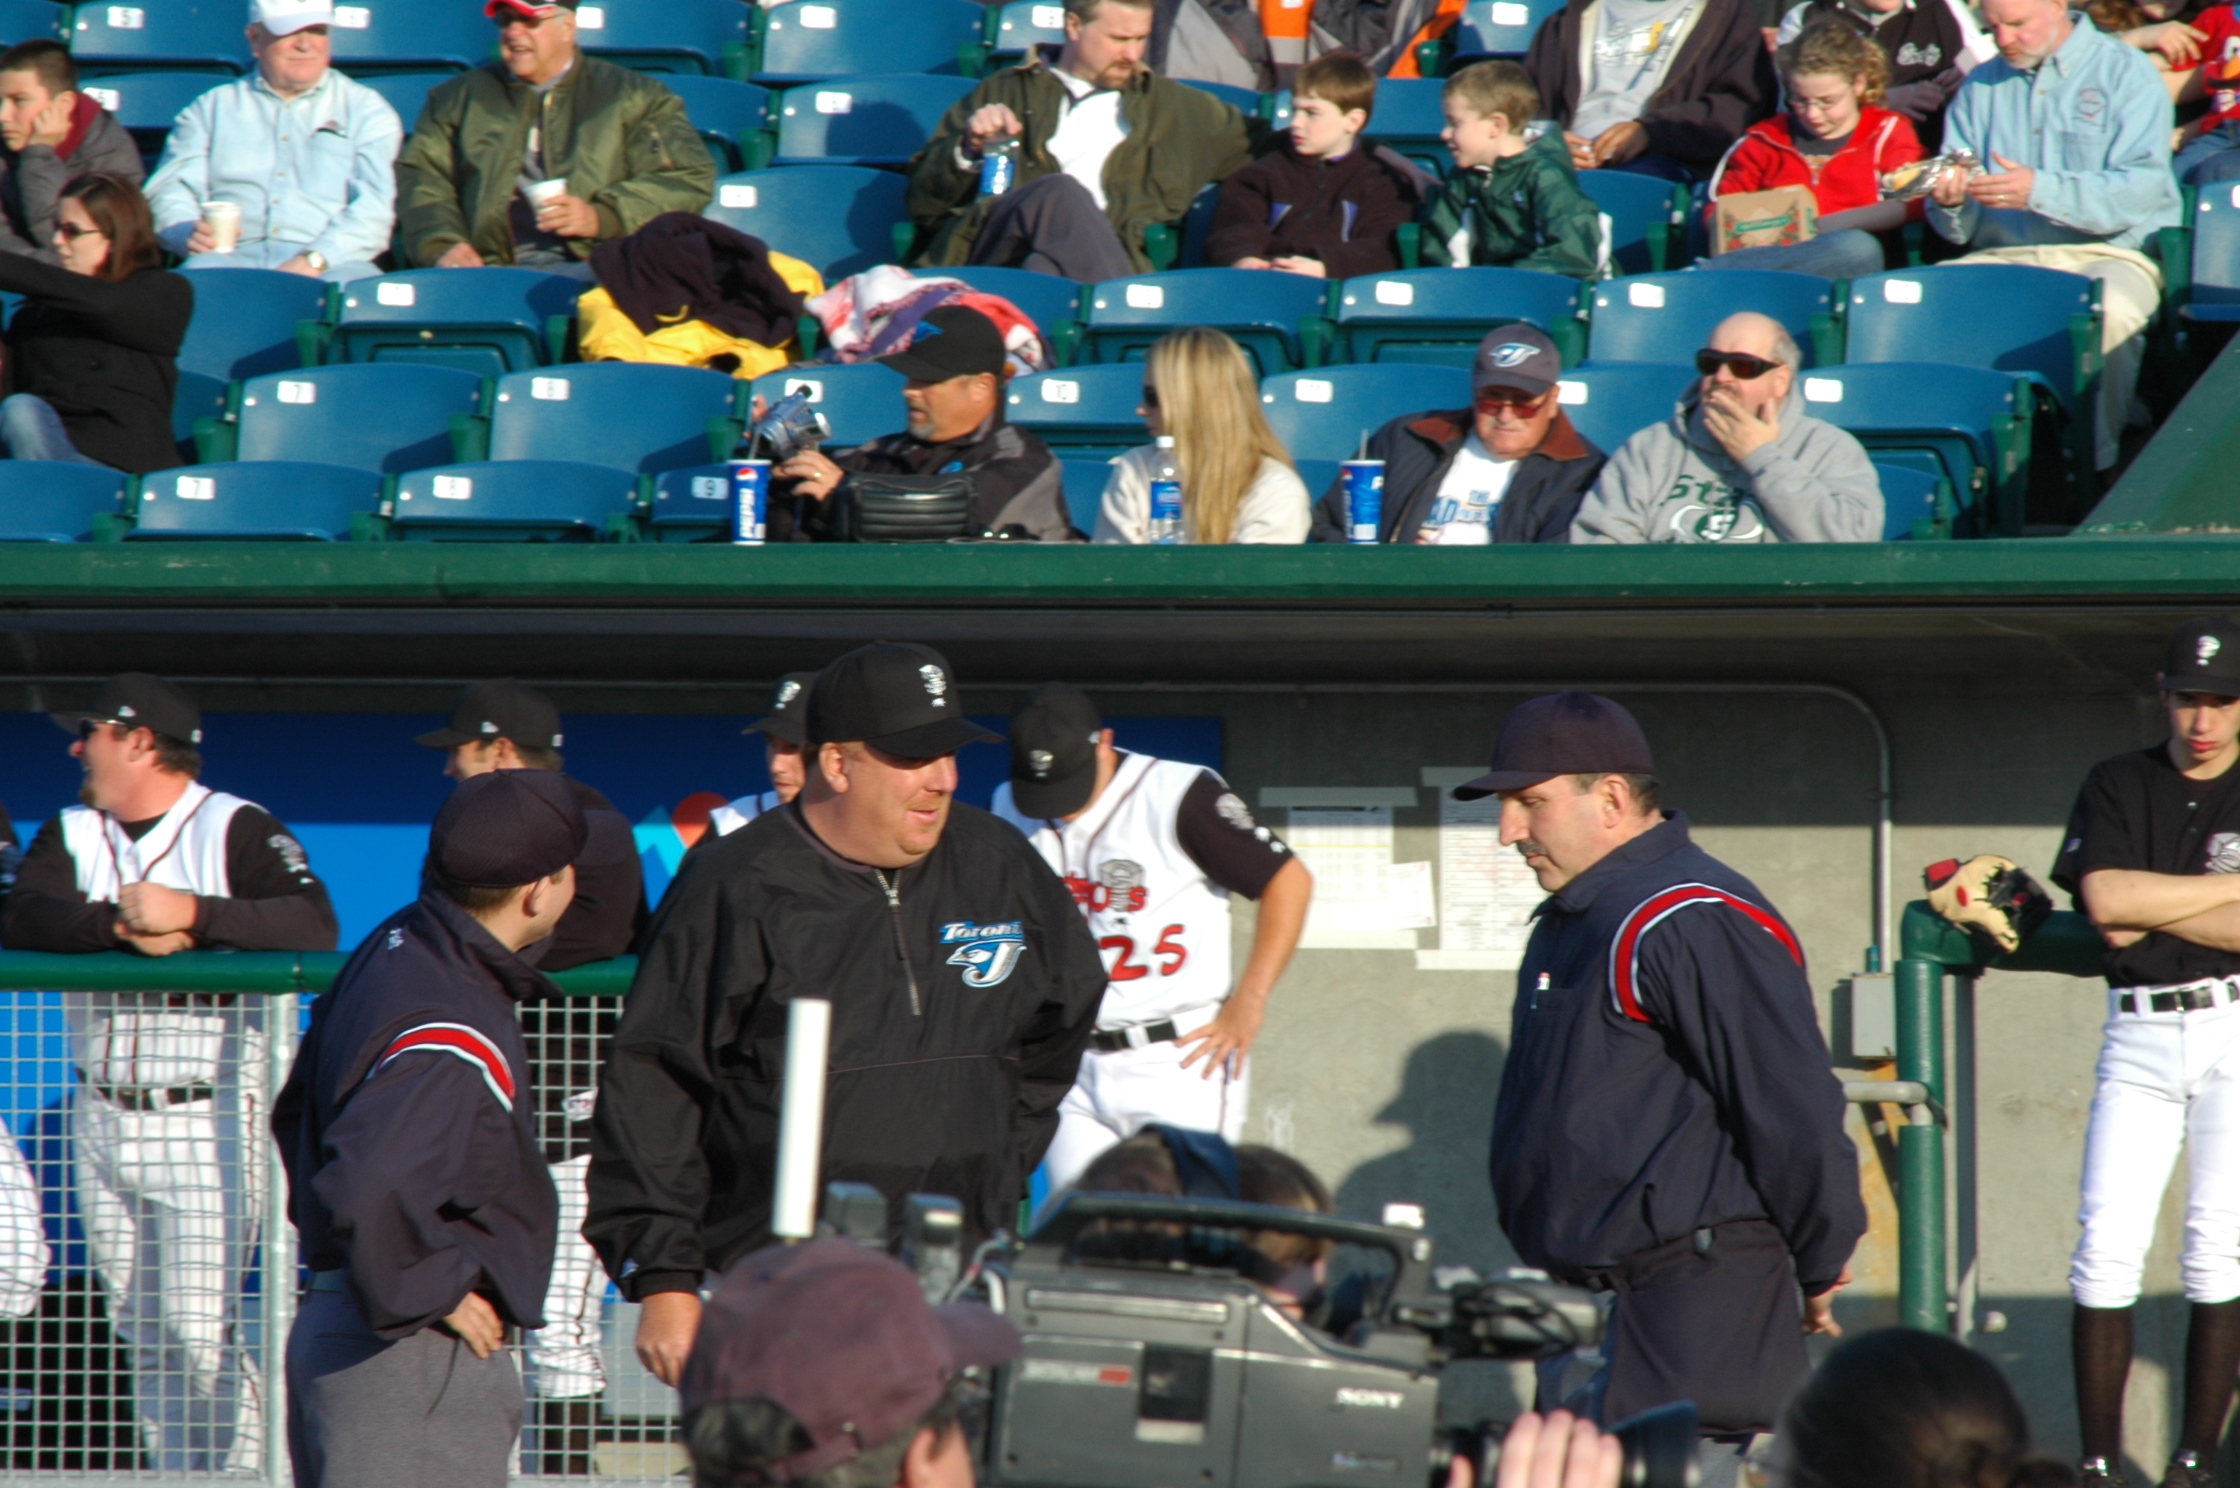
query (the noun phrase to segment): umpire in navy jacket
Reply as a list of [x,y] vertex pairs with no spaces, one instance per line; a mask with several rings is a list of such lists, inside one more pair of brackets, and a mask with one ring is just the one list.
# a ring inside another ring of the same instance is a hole
[[[1616,1294],[1599,1399],[1565,1400],[1544,1370],[1542,1408],[1569,1405],[1611,1422],[1665,1402],[1693,1400],[1706,1436],[1738,1443],[1770,1427],[1807,1368],[1803,1334],[1839,1331],[1829,1311],[1865,1222],[1854,1146],[1844,1131],[1844,1100],[1819,1028],[1798,938],[1754,885],[1692,844],[1684,815],[1659,811],[1650,750],[1636,720],[1614,701],[1573,691],[1521,704],[1502,726],[1490,772],[1455,790],[1459,799],[1501,795],[1501,843],[1516,846],[1548,891],[1520,969],[1511,1043],[1494,1120],[1490,1174],[1503,1228],[1523,1260],[1560,1278]],[[1706,1454],[1707,1484],[1740,1467],[1732,1451]]]

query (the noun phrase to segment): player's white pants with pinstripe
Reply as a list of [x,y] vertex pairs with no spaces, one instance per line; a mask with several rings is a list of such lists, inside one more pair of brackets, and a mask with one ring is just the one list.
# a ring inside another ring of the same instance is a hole
[[[1173,1040],[1110,1052],[1091,1050],[1084,1054],[1075,1085],[1061,1103],[1059,1129],[1044,1160],[1052,1192],[1068,1186],[1097,1156],[1152,1122],[1217,1133],[1232,1142],[1240,1140],[1247,1113],[1250,1060],[1233,1061],[1234,1067],[1207,1078],[1207,1060],[1201,1057],[1187,1070],[1181,1066],[1191,1051]],[[1174,1017],[1177,1032],[1188,1034],[1214,1020],[1221,1008],[1217,1004]]]
[[2158,1014],[2112,1013],[2105,1029],[2085,1153],[2080,1214],[2082,1233],[2071,1266],[2071,1292],[2080,1306],[2126,1308],[2137,1300],[2163,1194],[2182,1145],[2188,1158],[2187,1208],[2180,1268],[2185,1295],[2193,1302],[2220,1303],[2240,1298],[2240,1004],[2195,1012]]
[[559,1200],[558,1244],[544,1307],[546,1326],[527,1335],[527,1355],[532,1368],[531,1391],[540,1400],[594,1396],[604,1391],[606,1380],[601,1353],[601,1320],[608,1278],[593,1249],[580,1233],[588,1211],[587,1178],[590,1155],[585,1154],[548,1166]]

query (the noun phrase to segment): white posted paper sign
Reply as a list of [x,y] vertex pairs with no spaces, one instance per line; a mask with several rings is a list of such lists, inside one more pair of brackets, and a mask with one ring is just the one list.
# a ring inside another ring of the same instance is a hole
[[1290,808],[1286,840],[1314,874],[1316,890],[1301,945],[1332,947],[1373,945],[1384,936],[1395,936],[1404,948],[1415,930],[1436,924],[1428,863],[1395,865],[1392,806],[1359,807]]
[[1546,897],[1520,854],[1499,845],[1499,797],[1468,802],[1456,801],[1444,789],[1440,793],[1439,912],[1441,951],[1490,953],[1493,969],[1516,969],[1531,929],[1530,913]]

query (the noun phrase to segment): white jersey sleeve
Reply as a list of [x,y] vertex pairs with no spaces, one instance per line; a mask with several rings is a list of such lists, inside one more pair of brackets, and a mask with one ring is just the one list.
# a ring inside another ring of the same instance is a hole
[[31,1169],[4,1123],[0,1123],[0,1318],[25,1318],[35,1312],[52,1258],[44,1230],[40,1197]]

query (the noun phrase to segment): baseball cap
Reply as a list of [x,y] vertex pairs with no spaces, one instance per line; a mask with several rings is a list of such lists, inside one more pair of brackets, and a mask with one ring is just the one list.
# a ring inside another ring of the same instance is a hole
[[1010,729],[1011,758],[1010,775],[1014,804],[1025,817],[1053,819],[1070,815],[1087,805],[1094,791],[1096,776],[1096,750],[1103,724],[1095,705],[1080,689],[1064,683],[1050,683],[1035,690],[1015,714]]
[[591,833],[571,782],[555,772],[499,769],[461,781],[440,810],[430,831],[430,861],[445,878],[468,887],[510,888],[545,878],[580,858]]
[[185,691],[162,678],[148,673],[125,673],[112,678],[105,683],[88,709],[50,714],[51,720],[67,733],[76,735],[85,721],[110,723],[132,728],[148,727],[157,734],[189,744],[199,744],[203,737],[199,708]]
[[1531,699],[1512,710],[1497,737],[1488,772],[1452,790],[1455,799],[1473,800],[1502,791],[1525,789],[1561,774],[1654,774],[1654,767],[1646,738],[1631,712],[1607,698],[1579,690]]
[[573,13],[578,7],[578,0],[488,0],[484,7],[486,17],[497,20],[519,17],[532,20],[541,20],[563,11]]
[[1473,393],[1491,386],[1512,387],[1537,397],[1557,383],[1562,371],[1561,359],[1551,339],[1536,327],[1519,323],[1496,328],[1482,340],[1473,365],[1472,380]]
[[2240,697],[2240,627],[2222,618],[2206,617],[2185,624],[2172,636],[2162,669],[2160,685],[2164,692],[2202,691],[2228,697]]
[[805,725],[809,691],[818,673],[811,671],[796,671],[785,675],[776,687],[770,713],[748,726],[743,733],[761,733],[801,748],[805,741]]
[[772,1246],[745,1257],[726,1273],[710,1298],[679,1385],[685,1414],[715,1402],[761,1400],[777,1405],[800,1426],[810,1445],[768,1465],[758,1476],[765,1481],[799,1481],[892,1442],[925,1415],[961,1370],[1004,1363],[1020,1354],[1020,1335],[1009,1322],[978,1303],[928,1305],[914,1273],[894,1259],[850,1240],[830,1236],[804,1244]]
[[947,305],[931,310],[920,323],[913,340],[905,349],[875,359],[912,379],[930,382],[983,373],[1002,375],[1007,364],[1003,336],[989,317],[965,306]]
[[418,736],[414,742],[430,748],[449,749],[471,742],[510,738],[517,747],[560,748],[563,739],[560,717],[553,703],[539,691],[511,679],[473,683],[462,692],[449,723],[443,728]]
[[928,759],[950,754],[973,742],[1000,742],[1002,737],[968,721],[960,711],[953,672],[939,652],[920,644],[876,643],[848,652],[819,673],[808,697],[805,744],[815,747],[827,742],[864,742],[904,759]]
[[290,35],[313,26],[332,26],[334,22],[334,7],[331,0],[251,0],[250,15],[251,22],[261,26],[273,37]]

